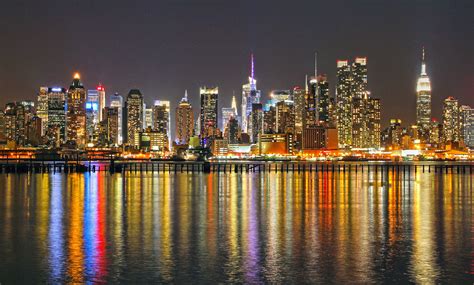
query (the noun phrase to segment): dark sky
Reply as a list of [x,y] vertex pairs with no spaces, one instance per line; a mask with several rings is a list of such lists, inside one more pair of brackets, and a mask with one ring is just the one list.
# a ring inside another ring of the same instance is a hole
[[104,84],[109,94],[116,91],[124,95],[132,88],[140,88],[149,104],[155,99],[171,100],[173,108],[187,88],[194,107],[198,107],[198,86],[203,85],[218,85],[220,89],[220,107],[230,105],[232,92],[239,94],[249,72],[249,55],[252,50],[255,55],[258,86],[266,97],[272,89],[286,89],[303,84],[305,74],[311,74],[313,70],[313,52],[319,52],[319,72],[328,74],[334,92],[336,60],[361,56],[368,56],[369,84],[373,96],[382,98],[382,117],[384,126],[389,118],[398,117],[407,122],[415,119],[415,87],[420,68],[421,46],[427,49],[428,71],[432,81],[434,117],[440,118],[442,101],[446,96],[454,96],[464,104],[474,105],[473,43],[474,39],[474,1],[424,1],[408,0],[386,1],[336,1],[296,0],[288,1],[170,0],[166,1],[154,0],[11,0],[0,3],[0,105],[13,100],[34,99],[39,86],[68,86],[75,71],[79,71],[86,88],[94,88],[99,81]]

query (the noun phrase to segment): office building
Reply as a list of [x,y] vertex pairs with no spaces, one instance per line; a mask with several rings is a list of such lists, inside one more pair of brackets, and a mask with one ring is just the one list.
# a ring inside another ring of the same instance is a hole
[[466,105],[464,105],[460,107],[460,112],[461,132],[461,136],[463,141],[466,146],[472,149],[474,148],[474,108],[471,107]]
[[71,144],[76,145],[80,148],[86,146],[86,92],[82,83],[80,80],[80,75],[76,73],[72,82],[67,92],[66,101],[66,141]]
[[449,97],[444,100],[443,111],[443,136],[445,145],[455,142],[456,143],[460,141],[461,135],[460,109],[459,107],[458,100],[452,97]]
[[120,146],[123,142],[123,110],[124,106],[123,101],[123,97],[117,93],[116,93],[110,96],[110,104],[109,104],[111,108],[117,108],[118,116],[118,133],[117,142]]
[[144,106],[144,101],[142,93],[137,89],[131,89],[127,95],[126,106],[126,137],[127,141],[126,142],[130,145],[136,146],[135,141],[136,135],[143,130]]
[[66,141],[66,89],[58,87],[48,88],[48,109],[47,128],[45,132],[47,143],[50,147],[58,147]]
[[184,145],[189,144],[189,139],[193,136],[194,132],[194,115],[192,107],[188,99],[187,89],[185,95],[181,100],[176,108],[175,119],[176,128],[175,129],[175,142],[180,145]]
[[204,87],[200,87],[200,100],[201,104],[200,117],[200,134],[202,139],[211,138],[215,137],[218,133],[218,98],[219,92],[218,87],[210,87],[212,88]]

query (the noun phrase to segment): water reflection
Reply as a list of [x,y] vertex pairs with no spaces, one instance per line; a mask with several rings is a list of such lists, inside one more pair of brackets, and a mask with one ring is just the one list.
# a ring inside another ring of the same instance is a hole
[[449,282],[472,282],[473,222],[472,178],[469,174],[401,173],[390,169],[383,172],[337,172],[212,174],[208,175],[180,173],[83,174],[0,175],[0,213],[0,283],[27,283],[150,282],[181,282],[294,283],[303,281],[350,283],[388,282],[444,283]]

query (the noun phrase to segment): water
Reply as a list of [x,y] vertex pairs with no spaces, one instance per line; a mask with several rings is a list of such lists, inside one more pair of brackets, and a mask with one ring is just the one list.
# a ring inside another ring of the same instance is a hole
[[457,283],[472,284],[474,280],[474,240],[472,175],[468,174],[440,174],[419,172],[404,175],[390,172],[381,179],[381,172],[347,173],[251,173],[189,174],[185,173],[67,174],[40,174],[0,175],[0,284],[85,282],[142,283],[151,282],[198,283],[232,282],[237,283],[407,283]]

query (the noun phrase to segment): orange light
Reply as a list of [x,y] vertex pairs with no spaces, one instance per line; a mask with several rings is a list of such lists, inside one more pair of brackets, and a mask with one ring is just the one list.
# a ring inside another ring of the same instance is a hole
[[80,79],[80,74],[76,72],[74,75],[74,79]]

